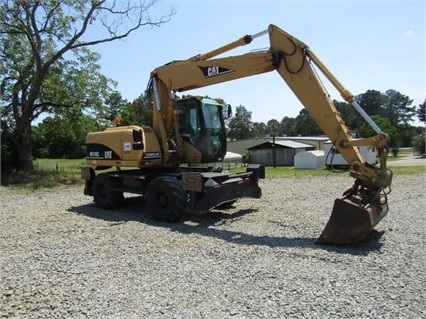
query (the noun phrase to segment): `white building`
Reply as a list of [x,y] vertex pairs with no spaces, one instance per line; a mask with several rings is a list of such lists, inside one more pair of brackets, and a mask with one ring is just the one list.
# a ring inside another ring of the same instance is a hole
[[294,167],[297,169],[310,169],[323,168],[325,163],[324,155],[324,151],[320,150],[314,150],[312,151],[300,152],[295,155],[294,158]]

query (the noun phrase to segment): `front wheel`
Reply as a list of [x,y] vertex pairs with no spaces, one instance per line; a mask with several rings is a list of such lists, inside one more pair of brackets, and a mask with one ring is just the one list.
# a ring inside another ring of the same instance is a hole
[[172,222],[180,220],[184,215],[188,201],[188,196],[182,186],[182,182],[173,177],[167,176],[154,178],[149,184],[147,190],[147,196],[146,201],[148,210],[151,216],[156,220],[164,222]]
[[94,178],[93,185],[93,195],[94,201],[97,207],[104,209],[113,209],[119,207],[124,199],[123,192],[120,192],[112,190],[113,183],[110,177],[106,175],[99,175]]

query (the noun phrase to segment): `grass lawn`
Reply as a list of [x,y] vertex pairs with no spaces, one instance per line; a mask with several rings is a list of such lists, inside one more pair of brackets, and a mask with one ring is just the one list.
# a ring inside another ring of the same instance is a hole
[[34,168],[38,171],[53,172],[80,173],[80,169],[85,166],[85,159],[37,159],[34,163]]

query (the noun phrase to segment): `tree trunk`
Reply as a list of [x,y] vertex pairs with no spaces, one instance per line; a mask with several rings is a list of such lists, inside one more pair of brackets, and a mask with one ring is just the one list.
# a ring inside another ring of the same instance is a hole
[[31,124],[26,124],[22,129],[17,131],[17,140],[16,138],[17,143],[16,145],[18,153],[18,158],[19,170],[26,172],[33,170],[32,144]]

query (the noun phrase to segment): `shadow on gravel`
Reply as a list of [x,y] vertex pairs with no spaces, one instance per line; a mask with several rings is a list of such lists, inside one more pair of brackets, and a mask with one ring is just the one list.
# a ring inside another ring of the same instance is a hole
[[325,250],[332,252],[344,254],[361,255],[368,255],[368,253],[373,252],[380,253],[381,248],[384,244],[380,241],[385,232],[383,231],[378,231],[374,229],[370,233],[365,239],[356,243],[345,245],[318,245]]
[[379,241],[384,233],[373,230],[366,239],[356,243],[348,245],[319,245],[315,244],[316,238],[308,237],[276,237],[268,235],[259,236],[242,232],[232,231],[216,227],[223,225],[229,224],[239,219],[243,216],[257,210],[240,210],[235,213],[230,214],[214,211],[209,214],[201,216],[189,216],[188,221],[192,222],[192,225],[183,225],[183,227],[176,227],[172,225],[165,224],[164,227],[167,227],[173,231],[178,231],[182,233],[194,233],[203,236],[213,237],[233,243],[244,245],[256,245],[265,246],[273,248],[280,247],[297,248],[303,248],[319,250],[324,250],[340,254],[348,254],[365,256],[372,252],[379,252],[383,244]]
[[380,253],[380,250],[383,244],[379,241],[384,233],[373,230],[365,240],[349,245],[315,245],[316,238],[306,237],[277,237],[266,235],[260,236],[247,233],[223,229],[222,226],[230,224],[237,221],[247,215],[257,211],[253,209],[242,209],[232,213],[215,210],[207,214],[201,216],[193,215],[186,215],[183,221],[179,223],[164,223],[153,220],[145,210],[145,200],[141,197],[132,197],[125,199],[124,205],[120,209],[112,210],[103,210],[96,207],[95,204],[89,204],[70,207],[68,211],[74,213],[81,214],[86,216],[103,220],[113,222],[112,226],[130,221],[135,221],[158,227],[163,227],[182,234],[193,234],[220,239],[234,244],[267,246],[272,248],[281,247],[295,248],[295,247],[327,251],[340,254],[363,255],[367,255],[372,252]]
[[145,202],[142,196],[136,196],[134,197],[130,197],[125,199],[123,205],[120,209],[108,210],[104,210],[96,207],[94,203],[77,206],[70,207],[67,211],[83,215],[94,218],[117,223],[122,223],[130,221],[138,221],[145,222],[145,220],[149,220],[149,216],[145,212]]

